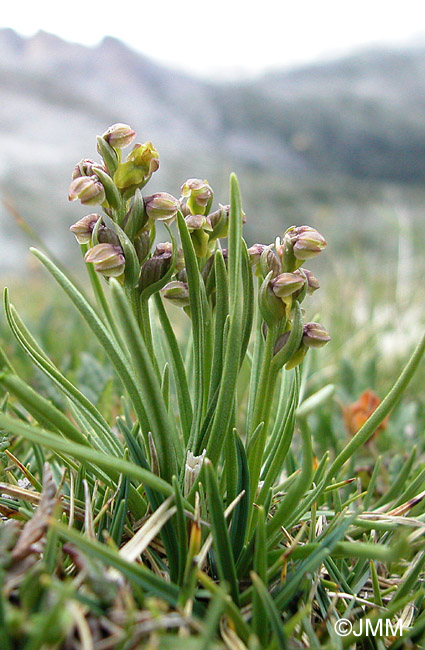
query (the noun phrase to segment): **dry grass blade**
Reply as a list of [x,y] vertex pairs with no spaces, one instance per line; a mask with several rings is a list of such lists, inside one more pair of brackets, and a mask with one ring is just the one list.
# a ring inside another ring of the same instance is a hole
[[175,496],[171,495],[161,505],[149,518],[139,530],[120,550],[120,555],[130,562],[134,561],[144,552],[151,542],[158,534],[166,522],[175,514],[177,510],[175,506],[169,508]]
[[15,547],[12,552],[12,556],[13,560],[22,560],[32,553],[40,551],[34,545],[42,539],[48,527],[48,521],[58,500],[56,496],[56,486],[53,480],[52,472],[48,463],[44,463],[43,474],[43,489],[41,498],[37,509],[31,520],[26,523],[17,542]]

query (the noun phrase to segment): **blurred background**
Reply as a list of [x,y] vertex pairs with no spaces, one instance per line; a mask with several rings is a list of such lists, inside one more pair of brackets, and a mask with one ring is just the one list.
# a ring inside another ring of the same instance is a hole
[[[44,314],[54,287],[30,257],[27,247],[39,237],[78,276],[83,270],[78,247],[68,227],[89,211],[66,198],[74,164],[83,157],[97,158],[94,138],[114,122],[127,122],[137,131],[139,143],[151,139],[160,154],[161,166],[148,187],[149,192],[164,190],[178,197],[182,183],[189,177],[206,178],[215,190],[216,203],[228,203],[228,176],[234,170],[239,177],[247,220],[245,235],[248,243],[270,243],[290,225],[307,223],[317,228],[328,240],[327,252],[310,266],[323,287],[314,297],[317,312],[334,339],[321,355],[325,375],[333,380],[348,358],[358,377],[347,380],[353,394],[375,384],[382,396],[419,336],[424,324],[425,220],[425,13],[420,1],[407,0],[396,7],[380,0],[347,4],[333,1],[294,3],[265,0],[251,9],[244,2],[215,2],[214,9],[192,1],[180,4],[124,2],[113,11],[99,3],[73,2],[65,12],[52,2],[39,2],[23,10],[18,2],[2,8],[0,30],[0,276],[14,287],[20,309],[33,314]],[[49,325],[66,337],[66,321],[43,319],[44,336],[49,336]],[[28,300],[28,286],[35,286],[36,301]],[[421,395],[418,381],[411,394]]]

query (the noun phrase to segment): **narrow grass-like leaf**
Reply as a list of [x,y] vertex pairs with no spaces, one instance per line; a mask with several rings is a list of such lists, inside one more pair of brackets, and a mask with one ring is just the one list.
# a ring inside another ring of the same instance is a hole
[[173,441],[171,437],[172,428],[167,413],[157,376],[148,352],[141,335],[139,329],[124,293],[118,282],[111,280],[111,292],[117,316],[133,361],[134,368],[150,425],[150,429],[154,438],[159,458],[162,474],[169,482],[177,470],[175,445],[178,441]]
[[240,363],[242,364],[246,353],[251,335],[253,324],[255,307],[253,275],[246,244],[242,238],[241,247],[241,267],[243,294],[243,312],[242,317],[243,329],[241,349],[241,359]]
[[225,346],[223,370],[216,410],[207,445],[207,456],[215,466],[218,463],[225,437],[228,431],[232,415],[238,372],[239,373],[242,330],[242,323],[241,258],[242,241],[241,237],[242,223],[242,212],[240,194],[236,177],[232,174],[230,185],[229,241],[228,256],[229,290],[229,297],[230,319],[229,330]]
[[125,355],[119,346],[117,341],[106,328],[93,309],[84,297],[66,276],[42,253],[35,249],[30,249],[33,253],[45,266],[68,295],[83,317],[101,344],[115,368],[132,401],[136,413],[144,431],[148,431],[149,427],[143,402],[127,359]]
[[178,555],[178,562],[179,570],[177,583],[181,586],[183,579],[188,546],[187,523],[184,511],[184,505],[182,495],[179,488],[177,477],[173,477],[174,498],[177,510],[176,515],[176,533],[178,541],[176,551]]
[[211,378],[209,390],[209,405],[217,389],[221,379],[223,368],[223,353],[224,349],[223,344],[225,324],[229,311],[228,288],[228,284],[226,268],[222,252],[217,250],[214,257],[214,266],[216,285],[216,298],[215,317],[214,340],[214,345],[211,369]]
[[218,626],[221,616],[225,609],[226,602],[225,595],[225,591],[223,590],[213,595],[210,602],[205,618],[203,631],[199,637],[199,650],[211,650],[217,631]]
[[192,422],[192,408],[191,397],[189,391],[187,377],[180,348],[162,301],[160,294],[158,292],[154,297],[155,304],[160,321],[164,334],[165,341],[170,355],[169,359],[173,374],[179,408],[179,412],[185,444],[188,441]]
[[410,452],[408,457],[399,471],[396,478],[393,482],[388,490],[374,504],[374,510],[389,502],[403,494],[406,482],[410,474],[416,455],[416,446],[414,446]]
[[216,555],[216,559],[220,580],[229,582],[230,588],[230,592],[235,603],[238,604],[239,600],[239,595],[235,564],[232,552],[229,535],[225,518],[223,506],[216,475],[211,462],[207,458],[204,462],[206,473],[208,490],[208,503],[211,520],[212,530]]
[[238,466],[238,474],[237,493],[239,494],[244,490],[244,495],[234,510],[230,535],[234,558],[237,561],[242,550],[245,538],[248,521],[249,495],[249,471],[247,458],[244,445],[238,434],[235,432],[235,438]]
[[0,383],[10,392],[19,398],[20,402],[40,423],[45,424],[58,430],[68,439],[83,445],[89,444],[86,438],[72,423],[67,417],[48,400],[35,391],[16,375],[2,373],[0,376]]
[[186,451],[192,451],[197,448],[197,439],[200,433],[200,428],[203,411],[204,368],[203,364],[204,342],[204,320],[203,301],[201,293],[204,289],[203,281],[201,277],[195,252],[183,215],[179,212],[177,217],[182,246],[184,253],[188,285],[189,289],[190,313],[192,322],[194,378],[193,407],[193,416],[191,430]]
[[284,632],[283,623],[278,610],[271,596],[267,590],[262,580],[253,572],[251,572],[251,578],[255,589],[262,604],[264,609],[267,613],[267,617],[272,629],[273,635],[277,643],[277,647],[283,650],[287,650],[288,648],[287,640]]
[[[267,584],[267,553],[266,542],[265,513],[264,508],[260,506],[258,510],[257,525],[255,540],[254,558],[253,567],[255,573],[261,580],[263,584]],[[263,646],[265,646],[268,638],[268,618],[265,603],[258,590],[254,588],[253,599],[253,611],[252,628]]]
[[61,452],[82,461],[86,461],[99,467],[117,477],[121,474],[148,486],[166,496],[173,493],[172,486],[156,475],[128,461],[114,457],[92,449],[87,446],[68,441],[53,432],[45,431],[20,422],[0,413],[0,426],[14,434],[44,446],[54,451]]
[[290,447],[295,427],[295,411],[298,400],[299,383],[298,378],[298,373],[296,373],[294,379],[286,406],[285,412],[281,414],[280,408],[277,415],[280,423],[280,428],[276,431],[274,444],[271,449],[264,467],[262,478],[263,484],[257,503],[262,503],[265,495],[273,484],[284,466],[286,455]]
[[226,593],[221,586],[215,583],[211,578],[201,571],[198,571],[197,575],[198,579],[206,590],[207,590],[214,596],[219,594],[225,603],[225,609],[227,614],[234,624],[237,632],[243,641],[246,643],[250,635],[250,630],[241,613],[239,608]]

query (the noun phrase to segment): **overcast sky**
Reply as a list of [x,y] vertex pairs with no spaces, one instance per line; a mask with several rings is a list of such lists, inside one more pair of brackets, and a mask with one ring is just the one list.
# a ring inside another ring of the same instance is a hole
[[260,0],[254,3],[247,0],[215,0],[208,3],[191,0],[185,2],[153,0],[125,1],[113,3],[90,0],[61,3],[56,0],[39,0],[22,3],[14,0],[1,3],[0,26],[12,28],[24,35],[30,35],[41,29],[54,33],[65,39],[93,46],[106,35],[117,37],[143,53],[164,63],[202,75],[216,75],[221,73],[228,77],[241,73],[249,74],[272,68],[292,65],[346,53],[368,45],[401,45],[414,41],[425,42],[425,6],[423,0],[357,0],[353,1],[335,0]]

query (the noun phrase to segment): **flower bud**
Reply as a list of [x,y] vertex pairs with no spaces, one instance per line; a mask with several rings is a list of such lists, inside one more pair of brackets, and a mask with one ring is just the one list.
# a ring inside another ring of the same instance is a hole
[[153,220],[161,220],[165,221],[174,219],[176,216],[180,206],[180,201],[170,194],[164,192],[160,192],[144,198],[145,211],[149,218]]
[[204,214],[208,213],[208,207],[211,205],[213,197],[213,191],[206,180],[196,179],[191,178],[187,180],[181,187],[181,193],[182,197],[187,198],[187,205],[192,214]]
[[286,306],[282,300],[276,296],[272,289],[271,284],[272,272],[270,272],[261,285],[259,293],[259,307],[263,318],[268,327],[274,323],[281,320],[285,317],[286,310]]
[[120,241],[118,235],[111,229],[103,225],[101,225],[97,232],[97,243],[102,243],[111,244],[115,246],[120,246]]
[[305,278],[301,274],[289,273],[282,273],[276,277],[271,280],[270,285],[275,295],[280,298],[284,298],[289,296],[298,291],[304,286],[305,282]]
[[151,245],[150,231],[145,230],[140,233],[140,235],[136,237],[133,243],[135,248],[138,259],[141,264],[145,261],[150,251]]
[[214,212],[209,214],[210,223],[212,227],[212,231],[209,237],[209,241],[214,241],[217,239],[227,237],[228,231],[228,227],[230,206],[228,205],[224,206],[220,205],[219,209]]
[[[158,243],[154,252],[154,256],[161,256],[167,254],[173,254],[173,248],[171,242],[164,242],[162,243]],[[175,273],[177,273],[183,269],[185,264],[184,258],[184,254],[182,248],[178,248],[177,251],[175,267]]]
[[331,338],[328,333],[324,326],[319,323],[311,322],[304,325],[303,333],[303,337],[302,341],[305,346],[313,348],[318,348],[322,347],[331,340]]
[[102,184],[95,175],[90,176],[82,176],[73,180],[69,188],[68,199],[72,201],[79,199],[83,205],[89,205],[102,204],[105,200],[105,192]]
[[154,252],[154,256],[172,255],[173,249],[172,243],[170,242],[160,242],[162,243],[158,243],[156,247]]
[[257,243],[247,249],[251,266],[255,267],[259,264],[262,253],[266,250],[267,246],[263,244],[259,244]]
[[[219,209],[214,212],[209,214],[209,219],[213,230],[209,237],[210,241],[215,241],[216,239],[228,237],[228,230],[230,209],[230,205],[219,205]],[[246,215],[242,210],[242,221],[244,225],[246,222]]]
[[[318,281],[314,275],[308,270],[302,267],[298,270],[303,272],[306,277],[308,286],[307,289],[307,294],[312,295],[316,290],[320,288],[320,285]],[[294,272],[298,274],[298,271]]]
[[95,246],[86,253],[84,260],[87,263],[92,263],[96,271],[107,277],[118,277],[124,272],[125,260],[121,247],[106,243],[100,243]]
[[112,125],[103,133],[102,138],[112,147],[121,149],[129,145],[135,139],[136,133],[130,126],[122,123],[117,123]]
[[138,167],[143,167],[148,174],[151,174],[159,169],[159,156],[158,152],[153,145],[152,142],[147,142],[143,144],[135,144],[132,150],[127,157],[127,161],[132,161]]
[[75,165],[72,176],[72,180],[76,180],[74,179],[85,176],[92,176],[94,172],[93,171],[93,167],[101,167],[101,164],[96,162],[91,159],[82,159]]
[[86,244],[90,243],[91,238],[93,230],[97,222],[100,218],[100,215],[94,213],[86,216],[81,219],[74,224],[70,228],[71,232],[74,234],[79,244]]
[[142,291],[149,286],[157,282],[165,275],[169,268],[171,263],[172,254],[170,251],[158,256],[153,256],[145,261],[141,268],[141,271],[139,283],[139,289]]
[[168,300],[175,305],[183,308],[190,305],[188,285],[186,283],[175,280],[167,284],[161,291],[162,295]]
[[315,229],[309,226],[300,226],[290,228],[284,235],[288,238],[292,246],[294,256],[299,260],[304,260],[312,258],[319,254],[327,245],[326,241],[322,235]]
[[281,265],[279,260],[275,254],[268,245],[263,252],[260,258],[260,270],[265,278],[271,270],[273,274],[273,278],[277,277],[281,271]]
[[196,230],[204,230],[212,233],[212,227],[208,217],[206,217],[200,214],[196,214],[194,215],[190,215],[185,218],[185,221],[190,234]]

